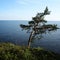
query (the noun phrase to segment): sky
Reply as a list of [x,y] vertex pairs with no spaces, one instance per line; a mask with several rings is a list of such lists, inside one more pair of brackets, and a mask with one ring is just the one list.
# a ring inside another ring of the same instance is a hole
[[51,14],[46,16],[45,19],[51,21],[60,21],[60,0],[0,0],[0,20],[32,20],[32,17],[36,16],[37,13],[43,12],[46,7],[47,5],[48,7],[48,8],[51,12]]

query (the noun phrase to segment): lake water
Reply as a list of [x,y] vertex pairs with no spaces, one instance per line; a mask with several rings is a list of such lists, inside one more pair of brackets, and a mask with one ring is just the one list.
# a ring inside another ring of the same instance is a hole
[[[22,24],[27,24],[28,22],[29,21],[24,21],[20,20],[22,21],[14,20],[8,20],[10,21],[4,20],[0,20],[0,42],[9,42],[19,45],[23,46],[23,45],[27,46],[28,41],[30,33],[26,33],[26,31],[22,31],[22,30],[19,25]],[[55,31],[45,34],[43,38],[40,40],[34,40],[34,42],[32,42],[31,46],[34,47],[42,47],[48,50],[54,51],[55,52],[60,53],[60,29],[56,30],[58,31]],[[60,21],[48,21],[49,24],[57,24],[59,28],[60,26]]]

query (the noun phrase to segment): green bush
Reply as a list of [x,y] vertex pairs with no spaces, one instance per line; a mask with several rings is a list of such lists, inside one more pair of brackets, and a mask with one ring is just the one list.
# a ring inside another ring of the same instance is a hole
[[0,43],[0,60],[60,60],[60,54],[55,53],[53,52],[47,51],[41,48],[32,48],[28,49],[27,47],[18,46],[10,43]]

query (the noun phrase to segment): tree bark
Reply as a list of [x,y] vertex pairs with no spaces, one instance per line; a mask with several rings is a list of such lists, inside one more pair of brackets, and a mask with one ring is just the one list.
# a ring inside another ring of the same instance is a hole
[[32,31],[29,38],[28,43],[28,48],[30,48],[32,39],[34,34],[34,31]]
[[36,26],[39,24],[35,24],[34,26],[34,30],[31,32],[28,42],[28,48],[30,48],[32,39],[36,31]]

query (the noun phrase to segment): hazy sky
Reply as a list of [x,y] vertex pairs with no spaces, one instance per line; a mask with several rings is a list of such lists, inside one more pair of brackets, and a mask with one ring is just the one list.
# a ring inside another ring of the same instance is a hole
[[48,17],[47,15],[45,19],[48,20],[56,21],[54,20],[60,20],[60,0],[0,0],[0,20],[31,20],[33,16],[34,16],[39,12],[43,12],[46,6],[48,6],[48,7],[51,12],[51,13]]

